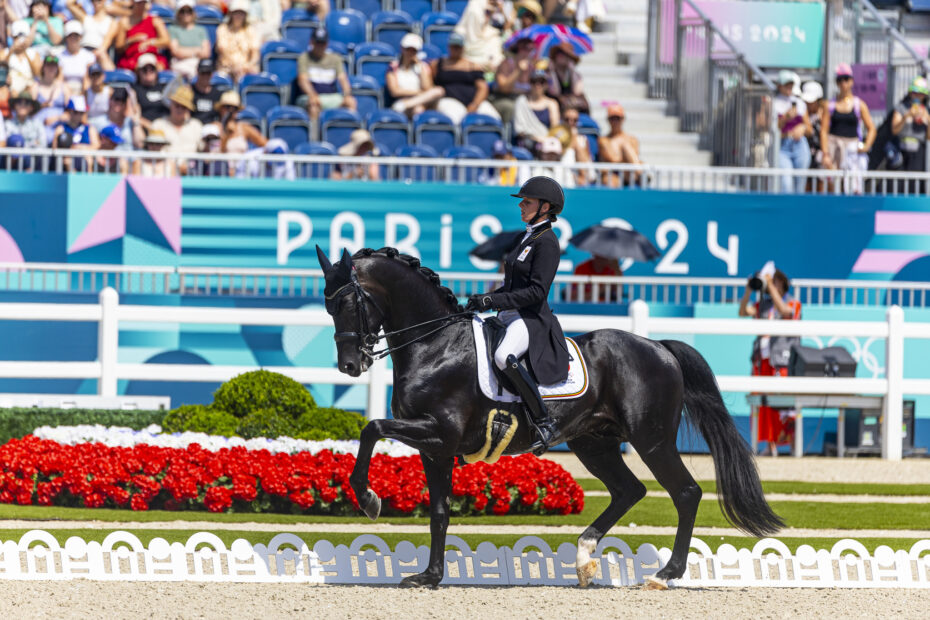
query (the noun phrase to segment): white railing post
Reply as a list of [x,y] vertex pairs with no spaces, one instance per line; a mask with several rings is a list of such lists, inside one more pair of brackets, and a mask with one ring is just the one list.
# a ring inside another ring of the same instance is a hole
[[384,359],[374,361],[368,371],[369,376],[368,389],[367,416],[369,420],[380,419],[386,418],[387,402],[386,393],[390,372],[387,367],[387,361]]
[[640,299],[636,299],[630,305],[630,314],[632,321],[632,333],[647,338],[649,337],[649,308],[647,303]]
[[98,395],[112,397],[117,396],[117,366],[119,322],[118,314],[119,296],[116,290],[110,287],[106,287],[100,292],[99,297],[101,309],[101,317],[98,327],[98,361],[100,365],[100,376],[98,380]]
[[902,388],[903,372],[903,343],[904,312],[900,306],[894,305],[889,308],[886,313],[889,331],[886,343],[886,366],[887,392],[885,396],[884,413],[882,424],[882,443],[881,450],[883,459],[898,461],[902,459],[903,392]]

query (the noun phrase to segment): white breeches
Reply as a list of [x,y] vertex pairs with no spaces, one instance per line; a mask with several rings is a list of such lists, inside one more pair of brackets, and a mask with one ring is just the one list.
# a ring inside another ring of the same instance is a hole
[[518,358],[528,351],[529,343],[529,334],[525,323],[518,312],[514,310],[499,312],[498,317],[507,327],[506,334],[495,352],[494,357],[495,364],[501,369],[505,367],[508,356],[512,354]]

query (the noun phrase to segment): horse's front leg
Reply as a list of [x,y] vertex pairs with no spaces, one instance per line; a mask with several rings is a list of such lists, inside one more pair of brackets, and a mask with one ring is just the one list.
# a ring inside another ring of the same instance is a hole
[[437,454],[442,446],[440,427],[436,420],[430,417],[405,420],[391,419],[374,420],[368,423],[361,432],[360,443],[356,463],[350,478],[350,484],[355,493],[361,509],[371,520],[377,519],[380,513],[381,499],[368,486],[369,466],[374,447],[377,441],[383,438],[396,439],[419,451],[424,457]]
[[450,497],[452,485],[452,473],[454,465],[454,457],[445,457],[431,458],[422,456],[430,497],[430,526],[431,540],[429,564],[424,572],[404,578],[400,583],[401,587],[436,586],[444,577],[446,535],[450,518]]

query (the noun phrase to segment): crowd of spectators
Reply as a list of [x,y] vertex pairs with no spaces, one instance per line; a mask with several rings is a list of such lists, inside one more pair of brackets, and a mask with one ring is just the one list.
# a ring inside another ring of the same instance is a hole
[[[265,152],[273,137],[261,118],[237,119],[246,109],[239,91],[250,76],[261,77],[263,44],[286,40],[283,18],[297,10],[315,25],[295,55],[294,80],[280,85],[281,103],[307,111],[308,143],[320,138],[319,119],[328,110],[341,109],[358,114],[351,47],[331,42],[326,19],[333,10],[351,6],[351,0],[341,0],[337,8],[325,0],[137,0],[0,0],[0,145],[95,150],[247,154]],[[395,59],[384,70],[379,99],[383,107],[404,115],[412,124],[422,112],[439,112],[458,127],[472,114],[498,121],[502,146],[493,152],[490,143],[484,145],[485,157],[530,157],[533,171],[551,170],[571,187],[596,181],[589,172],[566,173],[546,162],[639,162],[637,140],[622,132],[623,108],[612,105],[611,133],[598,139],[587,116],[587,135],[579,134],[579,116],[591,111],[577,66],[582,59],[569,41],[551,45],[541,52],[531,37],[510,38],[522,29],[551,21],[590,29],[602,5],[596,0],[469,0],[438,45],[426,43],[417,25],[398,39]],[[339,155],[396,155],[374,140],[361,114],[358,130],[331,147]],[[87,166],[121,172],[120,159],[74,155],[66,160],[71,170]],[[333,177],[377,176],[378,166],[334,168]],[[141,157],[128,168],[154,169],[161,160]],[[176,172],[204,173],[203,165],[178,163]],[[209,173],[236,174],[242,166],[212,166]],[[604,175],[605,182],[619,183],[620,175]],[[369,23],[366,36],[371,41],[374,33]],[[284,153],[296,145],[283,144]]]

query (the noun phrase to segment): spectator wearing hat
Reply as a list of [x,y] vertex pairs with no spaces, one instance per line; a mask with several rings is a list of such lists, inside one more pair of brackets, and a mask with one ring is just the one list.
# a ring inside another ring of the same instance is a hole
[[[778,159],[778,168],[807,170],[810,166],[811,152],[806,137],[812,130],[805,102],[795,94],[801,81],[795,72],[788,70],[781,70],[778,75],[777,82],[778,91],[773,101],[773,109],[778,119],[778,125],[780,132],[780,145]],[[805,177],[785,175],[782,179],[782,192],[787,193],[804,191]]]
[[486,185],[503,186],[513,186],[517,185],[520,178],[527,177],[529,173],[526,166],[519,163],[514,155],[511,147],[503,140],[496,140],[492,146],[492,159],[501,162],[513,162],[513,165],[505,165],[489,168],[486,173],[482,173],[480,181]]
[[97,131],[87,123],[85,118],[87,110],[85,98],[81,94],[70,97],[65,109],[66,119],[57,123],[54,130],[53,141],[56,141],[61,134],[68,134],[71,138],[71,148],[85,150],[96,150],[100,144]]
[[220,117],[215,107],[220,98],[221,93],[212,83],[214,71],[214,63],[210,58],[201,60],[198,64],[197,77],[191,86],[193,91],[195,111],[192,116],[204,124],[216,122]]
[[[222,152],[221,135],[221,129],[217,123],[208,123],[203,125],[201,132],[201,138],[198,148],[198,153],[217,154]],[[191,163],[196,166],[196,176],[224,177],[230,175],[230,169],[227,161],[198,159]]]
[[822,165],[823,157],[822,147],[820,141],[821,117],[820,111],[824,103],[824,93],[823,88],[818,82],[808,81],[803,84],[800,97],[806,106],[811,128],[810,133],[806,136],[810,147],[811,155],[811,162],[810,167],[814,169],[818,168]]
[[[128,174],[130,168],[128,159],[125,157],[108,157],[99,155],[94,158],[94,171],[115,174],[120,174],[124,175]],[[113,124],[108,124],[99,132],[100,144],[100,151],[115,151],[126,142],[122,136],[120,127]]]
[[539,144],[538,153],[539,164],[530,168],[527,178],[520,179],[521,183],[534,176],[547,176],[554,179],[564,188],[575,188],[575,180],[570,170],[563,165],[556,165],[561,161],[564,152],[562,144],[558,137],[548,136]]
[[111,87],[105,84],[105,75],[103,67],[98,63],[93,63],[88,67],[87,74],[88,87],[83,91],[88,107],[88,119],[93,125],[98,120],[104,118],[107,114],[109,98],[112,92]]
[[205,28],[196,23],[194,11],[195,0],[178,0],[176,7],[175,22],[167,27],[168,34],[170,39],[169,48],[171,55],[170,69],[188,80],[193,79],[196,74],[199,61],[211,57],[211,47],[209,38]]
[[545,91],[548,79],[546,71],[540,69],[533,72],[530,81],[530,92],[526,95],[520,95],[516,100],[514,108],[514,126],[518,143],[522,146],[532,151],[536,151],[539,144],[548,136],[550,131],[558,125],[559,117],[559,108],[555,100],[546,96]]
[[508,56],[500,63],[495,74],[494,87],[489,99],[499,113],[504,124],[508,125],[513,118],[516,99],[521,95],[529,95],[531,87],[530,80],[535,64],[535,45],[530,37],[523,37],[514,42],[508,50]]
[[[560,125],[549,132],[559,137],[564,149],[562,162],[568,165],[591,163],[592,159],[587,138],[579,133],[578,129],[580,114],[578,110],[568,106],[562,113]],[[576,169],[574,173],[576,184],[580,186],[588,185],[589,180],[594,181],[594,172],[589,170]]]
[[[824,147],[824,168],[861,172],[867,169],[868,158],[867,154],[875,140],[877,132],[866,103],[853,94],[853,78],[851,66],[842,62],[836,70],[837,97],[821,108],[821,143]],[[855,192],[862,188],[854,187],[848,189]]]
[[249,0],[233,0],[230,6],[226,21],[217,28],[216,47],[217,66],[219,71],[228,75],[238,82],[245,75],[259,72],[259,61],[260,47],[258,35],[254,28],[249,24]]
[[[190,115],[194,112],[193,93],[190,87],[185,84],[178,87],[169,98],[169,113],[167,117],[158,119],[152,123],[152,129],[161,131],[167,140],[167,144],[164,150],[168,153],[196,153],[199,142],[202,124]],[[186,174],[186,164],[182,163],[178,166],[181,173]]]
[[51,10],[51,0],[33,0],[30,5],[29,16],[22,20],[29,28],[29,33],[28,37],[30,46],[35,47],[40,55],[48,54],[52,48],[61,44],[63,36],[63,20],[59,17],[52,15]]
[[522,30],[536,24],[544,23],[542,6],[535,0],[522,0],[513,5],[516,10],[517,22],[515,26],[515,30]]
[[[639,140],[631,134],[624,131],[625,111],[621,104],[615,103],[607,107],[607,113],[609,128],[608,133],[598,138],[598,161],[606,163],[633,164],[641,164]],[[619,187],[621,183],[620,173],[614,172],[602,172],[602,185],[613,187]],[[637,184],[641,181],[641,171],[624,173],[623,181],[624,185]]]
[[340,55],[327,51],[329,35],[325,28],[320,27],[314,30],[311,37],[311,48],[299,57],[297,83],[303,94],[297,100],[297,105],[306,107],[312,119],[317,120],[321,111],[341,107],[354,111],[357,103],[351,93],[351,86],[344,67],[344,60]]
[[894,107],[891,126],[892,135],[897,138],[897,145],[902,155],[902,165],[900,169],[905,171],[926,172],[926,154],[928,137],[930,137],[930,117],[927,106],[930,89],[926,78],[918,76],[911,81],[907,96]]
[[170,37],[163,21],[159,17],[148,14],[149,4],[147,0],[133,0],[130,15],[120,18],[116,32],[115,45],[119,59],[117,63],[117,67],[132,70],[138,70],[140,58],[148,53],[154,56],[157,71],[166,69],[168,65],[167,61],[161,50],[170,46]]
[[560,108],[571,106],[583,113],[589,113],[589,105],[584,92],[584,86],[582,78],[575,68],[580,59],[571,43],[563,41],[549,48],[549,54],[550,62],[548,70],[549,79],[548,94],[559,102]]
[[[31,171],[34,159],[28,156],[24,157],[19,155],[10,155],[8,156],[0,156],[0,170],[21,171]],[[8,148],[25,148],[24,140],[22,136],[18,134],[6,135],[5,146]]]
[[513,21],[505,14],[501,0],[469,0],[459,21],[455,27],[454,32],[460,34],[464,41],[463,57],[477,65],[483,72],[493,72],[503,60],[503,44],[505,36],[512,31]]
[[59,55],[59,64],[62,76],[72,93],[83,93],[86,88],[85,80],[90,66],[96,62],[96,57],[92,52],[82,47],[81,43],[84,32],[81,23],[75,19],[65,23],[64,30],[65,49]]
[[457,32],[452,32],[448,40],[448,56],[433,61],[431,67],[434,78],[434,83],[444,89],[444,95],[437,104],[438,111],[446,115],[456,124],[460,124],[466,114],[478,112],[500,119],[496,109],[487,100],[489,88],[481,68],[463,56],[464,38]]
[[[78,21],[83,27],[82,45],[93,52],[98,63],[106,70],[112,70],[114,66],[108,52],[116,37],[118,24],[117,20],[108,11],[107,0],[67,0],[66,5],[74,20]],[[118,5],[113,2],[112,7],[116,12]]]
[[91,124],[100,132],[107,126],[112,124],[120,128],[120,134],[123,140],[114,149],[122,151],[128,151],[142,148],[145,135],[137,105],[133,104],[129,91],[122,87],[116,87],[112,91],[108,100],[107,112],[104,116],[91,119]]
[[157,55],[148,53],[142,55],[137,59],[136,76],[136,82],[131,86],[140,110],[142,124],[144,129],[149,130],[155,121],[164,117],[167,112],[164,102],[164,89],[158,82],[158,74]]
[[[338,155],[346,157],[357,156],[379,156],[380,152],[374,144],[371,134],[366,129],[357,129],[350,135],[350,141],[338,149]],[[334,180],[343,180],[362,179],[376,181],[380,179],[379,166],[374,163],[366,165],[359,164],[355,165],[337,164],[333,166],[330,178]]]
[[42,58],[37,49],[31,47],[31,33],[29,25],[23,20],[12,23],[11,29],[12,45],[7,48],[0,49],[0,62],[5,63],[8,69],[8,81],[11,91],[17,93],[31,86],[36,78],[41,75]]
[[39,104],[28,90],[24,90],[11,100],[12,115],[5,122],[6,135],[19,135],[23,137],[25,147],[32,148],[44,148],[48,143],[45,129],[42,123],[34,117],[39,108]]
[[34,84],[32,90],[41,107],[36,117],[46,126],[47,142],[51,142],[53,137],[55,124],[66,119],[65,106],[72,94],[66,84],[59,79],[60,73],[59,62],[56,56],[49,55],[45,57],[41,68],[40,76]]
[[[133,174],[139,176],[158,178],[177,176],[178,169],[173,159],[167,159],[163,157],[147,157],[143,156],[133,162]],[[151,153],[161,153],[168,144],[167,136],[159,129],[152,129],[144,139],[144,151]]]
[[398,59],[392,62],[386,74],[386,88],[388,93],[394,100],[392,107],[395,111],[406,114],[411,117],[422,112],[442,96],[443,90],[433,85],[432,71],[428,63],[419,59],[418,54],[422,48],[423,42],[421,37],[414,33],[407,33],[400,41],[401,52]]
[[268,140],[251,124],[237,121],[238,114],[243,108],[240,96],[235,90],[223,92],[216,106],[220,118],[219,125],[221,133],[221,151],[225,153],[245,154],[254,147],[264,147]]

